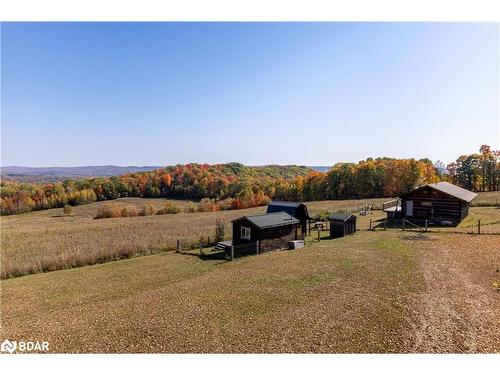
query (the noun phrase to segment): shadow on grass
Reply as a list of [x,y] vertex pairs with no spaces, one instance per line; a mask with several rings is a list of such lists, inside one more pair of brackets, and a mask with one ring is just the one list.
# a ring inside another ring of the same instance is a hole
[[177,254],[179,254],[189,256],[193,256],[197,257],[202,260],[207,261],[213,261],[218,260],[221,262],[216,263],[216,265],[224,263],[226,263],[228,260],[224,251],[212,251],[209,249],[204,249],[201,255],[199,251],[182,251]]

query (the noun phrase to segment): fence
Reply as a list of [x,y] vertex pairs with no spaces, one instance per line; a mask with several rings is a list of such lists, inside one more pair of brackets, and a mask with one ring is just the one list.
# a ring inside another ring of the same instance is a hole
[[432,233],[442,233],[487,235],[500,235],[500,221],[488,221],[482,223],[480,219],[475,223],[465,226],[448,227],[442,226],[431,226],[426,220],[422,225],[418,225],[406,219],[398,220],[399,221],[385,219],[383,222],[379,223],[375,226],[370,225],[370,230],[380,229],[384,230],[389,229],[399,229],[403,231],[416,231]]

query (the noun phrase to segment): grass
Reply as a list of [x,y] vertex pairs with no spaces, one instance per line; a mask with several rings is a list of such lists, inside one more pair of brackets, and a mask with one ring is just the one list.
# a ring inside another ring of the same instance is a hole
[[[470,236],[432,233],[419,235],[393,230],[372,232],[364,231],[336,240],[324,238],[318,243],[308,236],[306,248],[239,258],[232,262],[217,260],[203,260],[198,257],[170,252],[90,266],[1,280],[1,318],[0,339],[49,341],[51,352],[91,353],[112,352],[211,352],[301,353],[474,352],[500,352],[500,322],[496,313],[500,310],[499,294],[492,285],[499,280],[500,253],[494,250],[497,236]],[[360,221],[364,226],[370,217],[360,215]]]
[[[87,267],[28,276],[2,281],[2,337],[41,339],[49,342],[53,352],[394,352],[399,350],[398,334],[405,324],[401,310],[408,292],[415,287],[408,279],[400,277],[400,267],[411,273],[417,272],[411,251],[386,251],[399,240],[391,234],[383,233],[366,232],[349,238],[321,242],[300,250],[245,257],[232,262],[204,261],[196,257],[172,253],[165,253]],[[374,244],[370,237],[374,235],[381,238]]]
[[[230,237],[230,221],[245,215],[264,213],[267,208],[261,207],[241,210],[187,213],[193,202],[161,199],[122,198],[112,202],[139,210],[145,205],[151,205],[155,211],[165,207],[166,203],[178,205],[183,212],[173,215],[156,215],[141,217],[129,217],[94,219],[99,210],[109,202],[100,202],[74,207],[74,216],[65,216],[62,208],[1,217],[1,251],[0,278],[6,278],[108,262],[143,255],[153,254],[175,249],[177,239],[185,249],[198,245],[202,238],[205,242],[209,236],[213,241],[216,220],[220,219],[227,223],[227,232]],[[486,233],[500,232],[499,209],[491,207],[472,207],[470,215],[457,230],[466,232],[477,223],[477,219],[481,217],[482,231]],[[368,200],[352,200],[307,202],[309,214],[313,216],[323,211],[356,210],[366,204],[378,207],[387,199],[372,199]],[[358,216],[358,229],[363,230],[368,229],[371,218],[374,222],[384,217],[382,211],[373,211],[371,215]],[[487,195],[487,200],[493,199],[491,193],[480,193],[479,198]]]
[[[123,198],[112,202],[140,210],[142,206],[151,204],[156,211],[165,207],[165,203],[173,203],[184,211],[174,215],[156,215],[141,217],[128,217],[110,218],[94,220],[98,210],[110,203],[106,202],[98,202],[87,205],[74,207],[74,216],[64,216],[62,208],[1,217],[1,265],[0,278],[21,276],[26,274],[44,272],[95,264],[142,255],[146,255],[174,249],[178,239],[184,248],[198,245],[200,238],[214,237],[216,219],[222,219],[230,229],[230,221],[245,215],[265,213],[266,207],[258,207],[249,209],[214,212],[202,212],[190,213],[186,212],[191,202],[159,199]],[[328,201],[307,203],[312,216],[322,210],[355,209],[366,201]]]
[[472,205],[473,206],[494,206],[499,207],[500,205],[500,191],[495,191],[493,192],[482,192],[478,193],[478,196],[473,200]]

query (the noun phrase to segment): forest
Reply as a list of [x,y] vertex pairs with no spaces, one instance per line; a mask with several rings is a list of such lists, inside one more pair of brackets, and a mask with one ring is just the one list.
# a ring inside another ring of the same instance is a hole
[[439,160],[435,163],[428,159],[369,158],[357,163],[338,163],[325,173],[315,171],[303,166],[273,166],[250,167],[238,163],[216,164],[212,165],[192,163],[167,167],[148,172],[130,173],[115,177],[68,179],[61,181],[24,182],[3,178],[0,186],[0,210],[2,215],[15,214],[70,205],[75,206],[96,201],[113,200],[121,197],[166,198],[204,200],[204,204],[209,206],[210,210],[235,209],[264,205],[272,199],[300,201],[374,198],[399,196],[420,185],[445,180],[472,191],[497,191],[500,186],[500,152],[484,144],[477,153],[461,156],[447,166]]

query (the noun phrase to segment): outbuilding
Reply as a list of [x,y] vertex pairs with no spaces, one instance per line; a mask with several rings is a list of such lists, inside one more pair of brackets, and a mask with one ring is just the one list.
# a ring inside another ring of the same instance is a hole
[[343,237],[345,236],[354,234],[356,231],[356,216],[350,213],[335,213],[329,216],[330,226],[330,237],[335,238]]
[[233,237],[233,245],[235,248],[246,244],[255,243],[259,253],[264,252],[272,251],[284,248],[288,248],[289,242],[294,240],[303,239],[303,235],[298,235],[298,227],[300,221],[286,212],[277,212],[260,215],[245,216],[232,221]]
[[411,221],[421,222],[426,220],[430,223],[439,224],[451,224],[456,225],[468,215],[470,204],[477,194],[445,181],[422,186],[400,197],[401,201],[401,217]]
[[273,201],[268,205],[267,212],[268,213],[284,212],[292,216],[300,221],[300,225],[301,233],[306,233],[308,220],[311,219],[308,214],[307,206],[303,203],[299,202],[277,201]]

